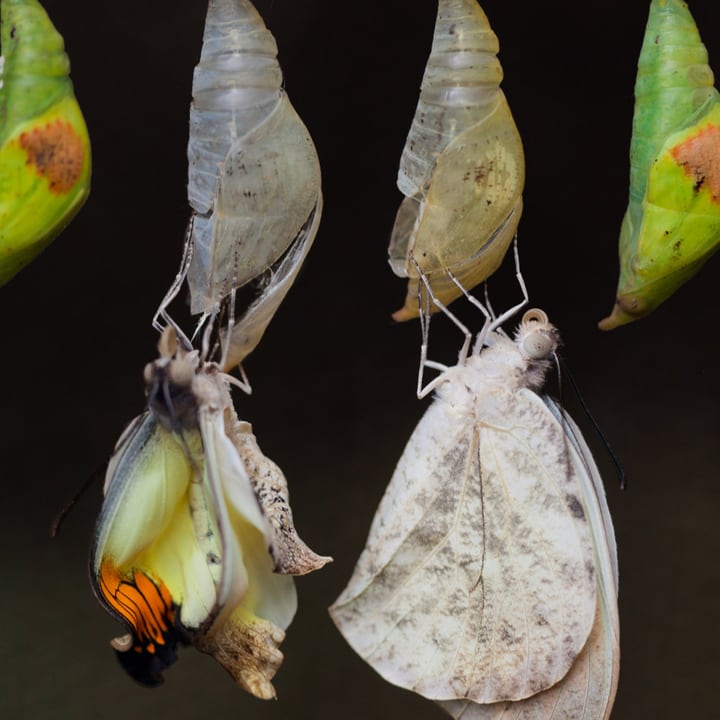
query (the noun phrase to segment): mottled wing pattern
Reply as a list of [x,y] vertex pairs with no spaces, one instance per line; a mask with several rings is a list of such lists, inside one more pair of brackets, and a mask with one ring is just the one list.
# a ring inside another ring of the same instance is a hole
[[590,526],[595,552],[598,594],[594,625],[586,643],[567,675],[552,687],[521,701],[480,704],[464,700],[440,702],[441,706],[457,720],[605,720],[609,718],[617,686],[619,665],[619,624],[617,606],[617,561],[614,534],[600,476],[591,454],[578,428],[569,416],[561,411],[551,399],[544,398],[549,409],[566,434],[569,459],[576,469],[579,482],[576,495],[580,498]]
[[420,422],[400,460],[377,515],[355,574],[330,613],[352,647],[388,681],[437,700],[465,698],[482,703],[522,699],[552,686],[565,676],[588,639],[597,611],[592,542],[581,500],[575,494],[578,482],[576,468],[565,460],[563,433],[540,399],[530,391],[506,392],[495,386],[477,417],[438,398]]

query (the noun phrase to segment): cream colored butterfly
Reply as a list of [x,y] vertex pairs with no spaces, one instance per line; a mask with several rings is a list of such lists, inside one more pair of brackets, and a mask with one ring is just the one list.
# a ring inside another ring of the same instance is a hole
[[238,420],[229,392],[230,378],[214,363],[200,361],[197,351],[187,351],[178,343],[173,328],[167,328],[160,341],[160,358],[147,366],[148,411],[136,419],[121,438],[107,469],[104,504],[97,522],[90,563],[91,581],[99,601],[127,627],[127,633],[111,641],[122,666],[139,683],[151,686],[162,682],[162,672],[177,659],[177,646],[191,644],[215,657],[242,687],[263,700],[276,696],[271,681],[283,658],[279,648],[297,607],[294,583],[288,575],[301,575],[321,567],[331,559],[314,554],[296,534],[289,505],[287,485],[283,472],[261,452],[249,424]]
[[435,378],[436,398],[411,436],[373,520],[366,546],[348,584],[329,612],[350,645],[387,681],[440,702],[456,719],[595,720],[609,716],[616,690],[618,667],[617,561],[614,534],[598,470],[577,426],[549,397],[539,394],[560,338],[542,310],[526,311],[513,341],[491,324],[481,348],[467,356],[467,342],[459,362]]

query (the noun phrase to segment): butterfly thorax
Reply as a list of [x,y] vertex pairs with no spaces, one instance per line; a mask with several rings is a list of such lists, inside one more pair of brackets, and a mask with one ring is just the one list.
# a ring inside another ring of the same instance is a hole
[[167,328],[163,334],[159,344],[160,358],[146,366],[144,374],[149,409],[167,430],[179,433],[197,428],[200,408],[211,411],[221,411],[231,403],[227,386],[219,367],[216,363],[201,361],[197,351],[187,351],[179,344],[172,328]]
[[509,403],[507,398],[523,388],[539,391],[543,386],[559,341],[558,333],[543,311],[534,309],[526,312],[513,340],[495,331],[489,335],[481,351],[468,357],[464,362],[447,370],[444,377],[445,381],[438,388],[438,397],[459,410],[481,415],[494,414],[493,407],[501,409]]

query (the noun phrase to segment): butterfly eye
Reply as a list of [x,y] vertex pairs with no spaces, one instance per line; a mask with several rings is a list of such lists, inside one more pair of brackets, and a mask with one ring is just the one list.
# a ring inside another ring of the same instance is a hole
[[534,360],[539,360],[547,358],[553,350],[556,344],[553,338],[543,329],[538,328],[532,331],[525,336],[522,341],[521,346],[522,351],[529,357]]
[[195,368],[191,363],[178,360],[170,363],[167,371],[169,381],[173,384],[182,388],[186,388],[191,386],[195,373]]

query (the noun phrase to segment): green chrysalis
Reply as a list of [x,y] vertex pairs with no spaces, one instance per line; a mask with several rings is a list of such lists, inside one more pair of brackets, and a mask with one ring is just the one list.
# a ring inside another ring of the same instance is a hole
[[598,324],[601,329],[608,330],[647,315],[693,275],[720,246],[720,99],[708,61],[707,53],[686,3],[675,0],[652,0],[638,67],[630,158],[631,162],[629,204],[623,220],[619,244],[620,272],[616,303],[611,314]]
[[90,145],[87,129],[69,78],[70,62],[64,50],[64,42],[37,0],[0,0],[0,38],[2,53],[2,70],[0,90],[0,287],[33,259],[59,234],[81,207],[88,195],[90,182]]

